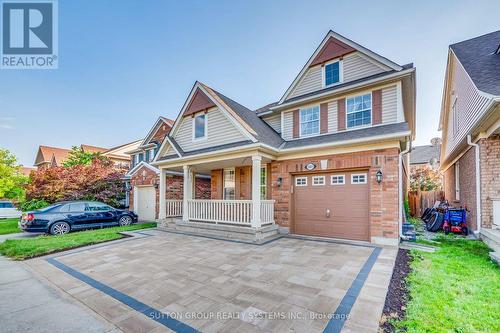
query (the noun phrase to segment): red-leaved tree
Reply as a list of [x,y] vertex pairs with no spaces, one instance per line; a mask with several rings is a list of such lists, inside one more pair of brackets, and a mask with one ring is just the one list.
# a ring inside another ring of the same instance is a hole
[[65,200],[95,200],[104,202],[113,206],[117,206],[120,200],[124,198],[124,191],[122,178],[124,174],[113,167],[113,162],[106,159],[94,159],[90,165],[77,165],[66,167],[51,167],[34,172],[31,177],[31,180],[26,190],[26,194],[27,200],[35,199],[40,200],[44,200],[50,203]]

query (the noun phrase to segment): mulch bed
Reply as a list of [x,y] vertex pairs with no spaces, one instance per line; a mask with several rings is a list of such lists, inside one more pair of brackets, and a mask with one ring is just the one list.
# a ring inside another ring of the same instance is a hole
[[406,311],[406,306],[408,299],[408,291],[406,281],[406,279],[411,270],[410,265],[412,258],[409,253],[409,250],[399,249],[394,268],[391,280],[385,302],[382,316],[380,324],[380,331],[388,333],[391,332],[395,332],[395,327],[390,323],[395,320],[400,320],[404,318]]

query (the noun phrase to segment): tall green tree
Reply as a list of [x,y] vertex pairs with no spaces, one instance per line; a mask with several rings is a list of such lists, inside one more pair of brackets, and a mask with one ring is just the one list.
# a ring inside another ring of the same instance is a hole
[[23,198],[25,193],[24,188],[28,181],[28,177],[21,173],[21,165],[18,164],[15,156],[11,152],[6,149],[0,149],[0,198],[14,199],[19,200]]
[[70,153],[69,152],[68,158],[64,161],[63,166],[66,167],[70,167],[80,165],[90,165],[94,159],[98,159],[103,160],[107,158],[98,152],[85,152],[81,147],[73,146]]

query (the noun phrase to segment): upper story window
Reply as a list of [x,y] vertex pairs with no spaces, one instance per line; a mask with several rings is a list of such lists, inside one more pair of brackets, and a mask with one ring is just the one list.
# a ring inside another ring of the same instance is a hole
[[193,118],[193,139],[195,140],[204,139],[206,138],[207,130],[207,115],[205,114],[201,114],[196,116]]
[[371,120],[372,102],[371,93],[366,94],[346,99],[347,128],[349,128],[371,124]]
[[340,61],[334,61],[336,62],[327,63],[324,67],[324,86],[329,86],[335,84],[340,83],[341,79],[341,68]]
[[309,108],[301,109],[300,112],[300,136],[307,136],[319,134],[320,126],[320,111],[319,106]]
[[147,150],[145,152],[145,161],[148,161],[146,162],[150,161],[150,152],[151,151]]
[[139,153],[138,156],[138,162],[140,162],[144,160],[144,154],[143,153]]

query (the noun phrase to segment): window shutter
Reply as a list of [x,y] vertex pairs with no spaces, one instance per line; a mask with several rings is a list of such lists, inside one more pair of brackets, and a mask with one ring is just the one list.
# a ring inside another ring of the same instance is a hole
[[320,132],[321,134],[329,132],[328,131],[328,103],[323,103],[321,104],[320,105]]
[[345,98],[344,98],[337,100],[338,106],[338,131],[342,131],[346,129],[346,117],[345,102]]
[[294,110],[293,113],[293,138],[299,138],[300,121],[299,118],[299,110]]
[[380,90],[376,90],[372,91],[372,124],[374,125],[381,124],[382,122],[382,91]]

